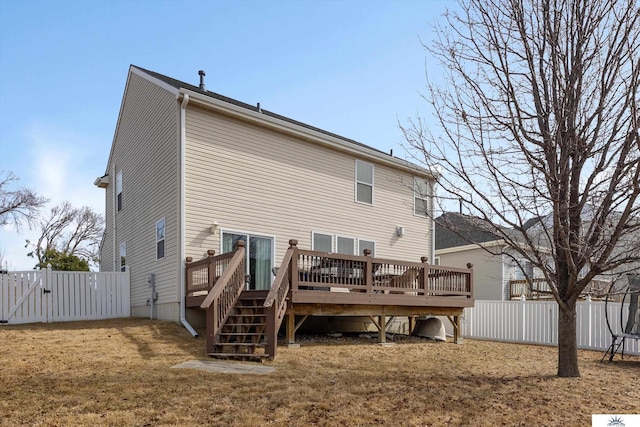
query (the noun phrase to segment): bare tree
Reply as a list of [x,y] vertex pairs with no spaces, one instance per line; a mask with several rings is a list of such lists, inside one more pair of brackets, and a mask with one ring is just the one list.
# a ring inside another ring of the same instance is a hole
[[97,261],[100,240],[104,229],[104,220],[102,216],[96,213],[88,207],[74,208],[68,201],[52,208],[47,218],[41,218],[38,225],[40,232],[40,236],[36,242],[27,241],[27,247],[34,249],[28,254],[38,260],[38,267],[46,266],[48,254],[57,253],[75,256],[88,262],[93,262]]
[[47,201],[45,198],[38,196],[32,189],[25,188],[11,189],[19,179],[16,175],[11,172],[0,171],[0,226],[10,224],[14,224],[18,230],[23,223],[31,225],[40,209]]
[[[461,200],[469,214],[502,226],[491,230],[507,242],[512,250],[543,273],[559,306],[558,333],[558,376],[579,377],[576,335],[576,300],[592,278],[640,261],[640,169],[639,102],[638,95],[640,68],[640,12],[636,0],[461,0],[459,10],[444,15],[444,20],[436,28],[437,39],[425,49],[443,65],[443,79],[435,83],[428,75],[425,99],[430,103],[442,134],[434,135],[419,117],[403,128],[409,151],[422,162],[441,171],[439,186],[443,199]],[[533,232],[527,232],[529,218],[540,218]]]

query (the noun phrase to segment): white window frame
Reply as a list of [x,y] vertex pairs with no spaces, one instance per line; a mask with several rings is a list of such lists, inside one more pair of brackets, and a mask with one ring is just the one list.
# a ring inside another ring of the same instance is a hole
[[313,251],[317,251],[319,250],[315,248],[315,236],[318,235],[329,236],[331,240],[331,248],[329,252],[332,253],[336,250],[333,249],[335,248],[334,243],[335,241],[334,234],[330,233],[314,231],[312,231],[311,234],[311,246]]
[[371,255],[373,257],[375,257],[376,251],[376,241],[372,239],[362,238],[363,239],[359,238],[357,240],[357,255],[361,256],[365,256],[363,252],[364,250],[361,246],[360,242],[362,241],[366,242],[373,243],[373,249]]
[[[156,260],[160,260],[165,258],[166,252],[166,222],[164,217],[156,222],[155,231],[156,240],[155,238],[156,245],[155,243],[156,249]],[[162,223],[162,238],[159,238],[158,234],[159,228],[159,223]],[[158,244],[162,241],[162,256],[159,256]]]
[[338,239],[342,238],[343,239],[348,239],[353,241],[352,253],[350,254],[344,254],[342,255],[357,255],[357,243],[358,239],[355,237],[343,235],[335,234],[334,252],[337,253],[343,254],[338,251]]
[[119,267],[120,271],[126,271],[126,240],[125,242],[121,242],[119,246]]
[[[374,195],[375,171],[374,164],[355,159],[355,185],[354,183],[355,190],[355,202],[367,205],[373,206],[375,198]],[[371,182],[358,181],[358,172],[359,164],[366,165],[371,168]],[[371,202],[361,201],[358,197],[358,184],[366,185],[371,188]]]
[[[413,212],[414,216],[428,218],[431,210],[431,194],[422,194],[420,191],[419,184],[417,179],[414,180],[413,199]],[[417,207],[416,200],[423,200],[426,204],[425,214],[419,213],[416,210]],[[420,181],[423,181],[425,184],[425,192],[429,193],[430,184],[428,180],[420,178]]]
[[123,175],[122,170],[121,170],[117,172],[116,179],[115,191],[116,193],[115,201],[116,205],[116,209],[119,213],[122,210],[123,206]]

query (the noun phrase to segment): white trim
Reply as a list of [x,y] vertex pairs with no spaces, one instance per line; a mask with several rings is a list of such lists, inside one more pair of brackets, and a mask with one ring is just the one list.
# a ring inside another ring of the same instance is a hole
[[185,185],[186,180],[185,176],[186,140],[186,110],[189,100],[189,96],[185,95],[182,100],[178,109],[179,119],[179,152],[178,169],[179,189],[177,210],[178,226],[178,235],[177,239],[179,258],[177,261],[178,280],[180,285],[179,290],[178,301],[180,302],[179,309],[180,322],[193,337],[197,337],[198,333],[186,319],[186,305],[185,296],[186,292],[185,273],[186,269],[185,264],[185,244],[184,240],[186,224],[185,201]]
[[315,247],[315,242],[314,235],[317,234],[328,236],[331,238],[331,246],[330,253],[335,253],[334,240],[335,233],[332,233],[320,231],[313,231],[312,229],[311,234],[311,244],[310,246],[312,251],[318,251]]
[[179,91],[174,87],[157,78],[150,75],[145,72],[137,67],[132,65],[130,68],[130,72],[144,79],[149,81],[173,94],[177,97],[179,95]]
[[[354,201],[365,205],[374,206],[375,199],[374,195],[375,189],[375,167],[373,163],[366,162],[355,158],[354,167]],[[360,163],[371,167],[371,183],[366,182],[358,180],[358,164]],[[358,183],[372,187],[371,188],[371,203],[366,202],[358,200]]]
[[374,257],[376,256],[377,244],[376,240],[365,238],[357,238],[356,247],[356,255],[362,256],[364,255],[363,250],[360,246],[360,241],[364,241],[373,243],[373,250],[371,256]]
[[339,252],[338,251],[338,239],[340,238],[353,240],[353,250],[351,254],[344,254],[347,255],[357,255],[356,250],[357,252],[357,242],[358,238],[356,237],[338,234],[335,234],[335,253],[341,253]]

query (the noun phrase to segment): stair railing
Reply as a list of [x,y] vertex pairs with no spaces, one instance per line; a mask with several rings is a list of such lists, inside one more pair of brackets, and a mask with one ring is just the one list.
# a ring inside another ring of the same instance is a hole
[[200,307],[206,310],[206,345],[207,353],[213,351],[214,346],[217,342],[221,331],[233,307],[237,301],[245,286],[245,242],[241,240],[236,243],[233,256],[229,263],[215,283],[202,303]]
[[289,247],[278,270],[271,289],[266,298],[264,304],[266,310],[267,320],[267,341],[265,351],[272,359],[275,358],[277,345],[277,334],[285,314],[287,306],[287,296],[293,279],[297,274],[296,269],[292,264],[292,259],[297,263],[298,258],[297,253],[297,240],[293,239],[289,241]]

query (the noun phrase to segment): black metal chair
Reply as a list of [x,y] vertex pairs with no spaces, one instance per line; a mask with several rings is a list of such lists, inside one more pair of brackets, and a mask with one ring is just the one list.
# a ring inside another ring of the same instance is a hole
[[[609,355],[609,362],[612,362],[615,355],[621,349],[621,355],[624,359],[624,344],[627,339],[640,340],[640,309],[639,305],[640,301],[640,275],[627,274],[627,285],[617,292],[615,289],[615,281],[611,286],[605,300],[605,315],[607,326],[611,334],[612,340],[611,344],[603,356],[601,362]],[[613,330],[609,316],[609,300],[615,296],[621,296],[620,317],[620,327],[619,332]],[[625,303],[628,307],[626,319],[624,318],[625,310]]]

